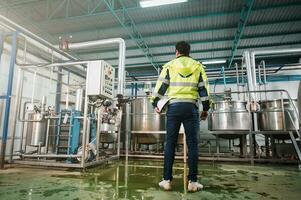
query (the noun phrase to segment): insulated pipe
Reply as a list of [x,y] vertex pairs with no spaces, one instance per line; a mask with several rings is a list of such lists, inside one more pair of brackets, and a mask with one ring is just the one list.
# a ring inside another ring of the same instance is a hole
[[254,51],[250,53],[251,65],[251,69],[253,78],[252,80],[254,85],[253,86],[255,90],[257,88],[256,75],[255,66],[256,58],[254,58],[258,55],[263,55],[280,54],[297,53],[301,53],[301,48],[297,48],[295,49],[284,49],[272,50],[268,50]]
[[125,45],[125,41],[121,38],[113,38],[111,39],[107,39],[101,40],[91,41],[76,43],[70,43],[68,47],[71,50],[76,50],[80,49],[89,48],[97,46],[109,44],[113,44],[115,43],[119,44],[119,55],[118,74],[118,85],[117,94],[119,94],[123,95],[124,93],[125,73],[125,49],[126,49]]
[[[30,31],[19,25],[2,15],[0,15],[0,24],[5,27],[12,30],[16,30],[26,39],[28,43],[42,50],[47,53],[49,53],[49,49],[53,50],[56,53],[52,54],[58,59],[61,59],[66,61],[71,60],[78,60],[77,58],[57,48],[53,45],[47,41],[35,34]],[[83,70],[84,68],[83,66],[79,67],[79,66],[76,68],[84,72]],[[80,74],[76,72],[72,72],[83,77],[85,76]]]
[[76,58],[69,54],[62,51],[58,49],[53,45],[47,41],[43,39],[37,35],[31,32],[23,27],[19,25],[2,15],[0,15],[0,19],[1,19],[3,25],[12,29],[14,29],[18,31],[23,34],[26,38],[28,37],[32,39],[28,41],[34,45],[35,44],[31,42],[35,40],[37,41],[44,45],[44,46],[49,48],[60,54],[64,57],[69,59],[76,60]]
[[[243,53],[243,62],[242,64],[246,66],[247,76],[248,87],[249,91],[253,91],[255,90],[254,87],[253,79],[252,70],[250,59],[250,53],[247,51]],[[254,93],[251,93],[250,96],[251,96],[251,100],[255,100],[256,98]],[[254,74],[256,75],[256,73]],[[256,78],[256,76],[254,77]]]
[[[4,168],[5,156],[6,145],[8,132],[9,126],[9,122],[10,108],[13,85],[14,70],[17,53],[18,43],[17,39],[18,37],[18,33],[16,33],[18,32],[12,33],[12,51],[11,51],[9,67],[8,78],[6,96],[6,101],[5,106],[4,117],[3,126],[2,137],[0,153],[0,168],[2,169]],[[11,139],[14,140],[14,138]]]

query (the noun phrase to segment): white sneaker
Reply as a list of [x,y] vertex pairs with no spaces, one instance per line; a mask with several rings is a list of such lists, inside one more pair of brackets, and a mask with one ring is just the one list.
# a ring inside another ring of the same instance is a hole
[[163,181],[159,182],[159,186],[164,190],[169,191],[167,190],[171,190],[171,181],[169,180],[161,180]]
[[188,191],[191,192],[195,192],[203,189],[203,185],[197,182],[195,182],[189,181],[188,187]]

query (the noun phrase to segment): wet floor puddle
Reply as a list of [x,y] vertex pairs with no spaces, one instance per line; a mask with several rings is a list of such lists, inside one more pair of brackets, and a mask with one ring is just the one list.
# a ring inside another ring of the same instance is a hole
[[189,200],[210,199],[284,199],[288,200],[300,199],[301,193],[301,172],[297,170],[295,166],[280,166],[262,165],[253,167],[248,165],[218,164],[207,163],[199,165],[199,174],[201,182],[204,186],[204,190],[196,193],[187,193],[184,185],[186,181],[187,170],[183,170],[186,166],[181,163],[176,163],[174,167],[174,172],[173,191],[167,192],[161,191],[157,185],[161,178],[163,164],[161,161],[139,160],[131,160],[127,163],[124,161],[116,162],[89,169],[84,172],[71,170],[67,171],[45,169],[19,168],[8,169],[0,172],[0,199],[4,200],[27,199],[25,200],[42,199],[64,200],[97,199],[102,200],[106,199],[161,200],[170,200],[185,199]]

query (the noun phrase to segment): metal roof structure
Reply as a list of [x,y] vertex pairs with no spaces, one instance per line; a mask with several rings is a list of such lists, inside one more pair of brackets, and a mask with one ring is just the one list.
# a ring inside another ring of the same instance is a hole
[[[86,41],[116,37],[120,37],[126,40],[127,51],[126,56],[126,68],[129,73],[135,76],[157,75],[156,69],[175,57],[175,43],[182,40],[188,41],[192,47],[191,56],[199,61],[221,60],[227,60],[229,65],[240,60],[242,53],[246,50],[269,49],[277,49],[301,47],[301,0],[189,0],[185,3],[175,4],[149,8],[141,8],[138,0],[0,0],[0,13],[54,44],[58,44],[59,37],[66,38],[73,42]],[[69,52],[81,59],[103,59],[117,66],[117,47],[105,47]],[[286,61],[297,62],[298,56],[285,59]]]

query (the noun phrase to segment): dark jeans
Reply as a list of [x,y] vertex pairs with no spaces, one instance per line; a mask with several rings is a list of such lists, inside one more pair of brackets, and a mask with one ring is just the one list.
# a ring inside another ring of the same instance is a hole
[[197,181],[198,165],[198,136],[200,123],[199,122],[199,114],[198,109],[196,105],[192,103],[186,103],[175,103],[168,106],[167,115],[167,122],[166,127],[167,131],[166,136],[166,140],[164,156],[164,172],[163,176],[164,180],[172,180],[172,169],[174,160],[175,152],[175,148],[177,144],[179,131],[182,122],[183,123],[185,131],[186,138],[186,142],[188,147],[188,158],[189,172],[188,179],[194,182]]

